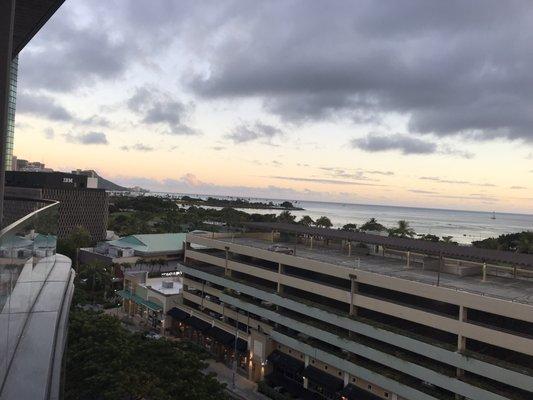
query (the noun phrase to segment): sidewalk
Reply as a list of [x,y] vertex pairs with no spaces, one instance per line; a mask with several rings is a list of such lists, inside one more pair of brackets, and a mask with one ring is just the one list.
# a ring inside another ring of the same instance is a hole
[[208,366],[205,370],[205,372],[213,372],[217,375],[217,379],[222,383],[226,383],[228,391],[240,398],[248,400],[271,400],[266,396],[257,392],[257,384],[245,378],[238,374],[235,377],[235,389],[232,388],[232,370],[222,363],[211,360],[208,362]]

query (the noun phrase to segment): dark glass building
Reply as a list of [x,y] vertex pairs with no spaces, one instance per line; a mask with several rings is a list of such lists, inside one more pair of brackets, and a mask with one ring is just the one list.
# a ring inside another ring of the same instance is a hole
[[[58,172],[42,172],[8,171],[6,175],[6,194],[16,198],[26,198],[54,200],[59,202],[58,219],[58,238],[65,238],[78,226],[86,228],[94,241],[100,241],[105,239],[108,219],[108,196],[105,190],[97,188],[97,179],[82,175]],[[6,202],[4,213],[7,222],[20,218],[18,208],[12,208],[9,202]]]

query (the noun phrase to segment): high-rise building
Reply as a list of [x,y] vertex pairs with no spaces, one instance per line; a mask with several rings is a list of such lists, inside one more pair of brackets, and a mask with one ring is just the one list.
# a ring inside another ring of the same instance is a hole
[[8,110],[7,121],[7,132],[5,152],[5,162],[6,170],[12,170],[12,164],[14,140],[15,121],[16,107],[17,91],[18,69],[18,56],[12,60],[11,64],[9,88]]
[[[7,171],[6,176],[6,194],[16,197],[26,197],[39,198],[58,201],[60,203],[58,209],[58,237],[62,239],[67,237],[75,228],[80,226],[86,228],[94,241],[105,241],[108,217],[108,195],[104,189],[97,189],[97,179],[82,175],[71,174],[60,172]],[[12,211],[11,203],[6,203],[4,215],[7,221],[17,219],[21,217]]]
[[365,399],[424,400],[461,399],[484,400],[533,399],[533,300],[530,280],[533,275],[533,255],[336,230],[304,227],[300,224],[249,224],[250,231],[240,234],[187,234],[183,271],[183,303],[168,312],[173,322],[165,324],[174,334],[194,340],[229,365],[237,359],[237,371],[256,381],[264,380],[298,398],[353,400]]

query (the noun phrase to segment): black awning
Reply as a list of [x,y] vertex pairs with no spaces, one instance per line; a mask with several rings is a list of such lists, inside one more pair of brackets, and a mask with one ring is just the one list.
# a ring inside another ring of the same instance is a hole
[[342,389],[344,385],[344,381],[314,367],[309,366],[304,369],[303,376],[313,381],[314,382],[324,386],[329,390],[334,392]]
[[380,400],[381,398],[363,389],[351,384],[349,384],[338,393],[349,400]]
[[234,335],[223,330],[217,327],[213,326],[205,332],[205,334],[211,337],[221,344],[230,346],[229,345],[233,343],[234,343]]
[[248,343],[247,341],[240,338],[237,338],[237,341],[236,346],[237,352],[245,353],[247,351],[248,347]]
[[273,351],[267,358],[268,361],[285,369],[289,370],[293,372],[299,372],[303,370],[305,366],[304,362],[288,355],[278,350]]
[[170,316],[174,319],[178,321],[183,321],[189,318],[190,316],[189,314],[182,310],[175,307],[166,312],[168,313],[166,314]]
[[269,383],[272,386],[283,386],[293,397],[300,398],[304,397],[304,393],[307,391],[303,387],[303,382],[297,382],[291,379],[286,378],[282,374],[275,372],[265,376],[265,381]]
[[202,332],[206,332],[207,330],[211,328],[211,324],[200,319],[196,317],[193,316],[187,319],[187,324],[191,326],[197,330]]

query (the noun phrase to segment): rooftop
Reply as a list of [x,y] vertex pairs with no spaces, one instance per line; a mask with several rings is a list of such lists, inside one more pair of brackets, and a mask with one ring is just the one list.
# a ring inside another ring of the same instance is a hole
[[[295,257],[306,258],[326,263],[342,266],[353,271],[361,270],[369,272],[427,284],[436,285],[438,272],[434,271],[411,268],[407,269],[404,261],[386,257],[357,255],[351,257],[337,249],[320,247],[312,249],[301,244],[287,243],[280,242],[295,250]],[[486,281],[482,283],[481,276],[460,276],[444,273],[440,273],[440,286],[453,289],[529,304],[533,304],[533,282],[529,281],[503,277],[487,276]],[[243,237],[219,238],[219,240],[267,250],[273,244],[269,241]]]
[[[158,292],[164,295],[174,295],[178,294],[182,292],[183,285],[181,281],[175,278],[170,278],[167,277],[163,278],[149,278],[147,281],[146,286],[153,290]],[[173,288],[167,288],[163,287],[163,282],[173,282]]]
[[435,242],[417,239],[383,236],[365,233],[323,228],[309,227],[297,224],[279,223],[266,223],[256,222],[254,223],[247,223],[246,226],[253,229],[270,230],[315,236],[336,239],[347,240],[385,246],[388,248],[404,250],[417,251],[425,254],[440,255],[447,257],[483,262],[490,262],[524,266],[533,268],[533,254],[516,253],[508,251],[492,250],[441,242]]
[[124,248],[131,248],[142,253],[175,253],[181,251],[185,240],[186,234],[184,233],[166,233],[164,234],[138,234],[125,237],[107,242],[108,245]]

